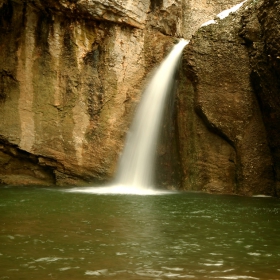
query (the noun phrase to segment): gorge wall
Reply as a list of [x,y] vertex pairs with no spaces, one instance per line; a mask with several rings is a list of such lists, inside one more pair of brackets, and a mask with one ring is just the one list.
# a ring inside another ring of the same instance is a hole
[[[178,37],[193,38],[184,53],[182,68],[178,76],[178,83],[174,110],[166,108],[166,118],[158,151],[158,179],[161,184],[185,190],[189,189],[223,193],[275,195],[280,175],[278,133],[278,118],[279,66],[277,42],[280,33],[274,25],[279,17],[274,10],[278,4],[274,1],[252,1],[235,14],[195,31],[203,23],[213,18],[217,13],[240,2],[236,1],[203,0],[199,1],[175,0],[102,1],[62,0],[34,1],[0,0],[0,184],[73,185],[82,185],[93,182],[105,182],[112,178],[133,113],[149,75],[170,50]],[[274,31],[273,36],[268,31],[271,27]]]
[[[278,70],[279,58],[278,47],[276,41],[279,37],[279,7],[278,1],[248,1],[236,14],[232,14],[223,20],[217,19],[215,23],[201,28],[196,32],[184,54],[184,80],[181,86],[182,92],[179,96],[179,128],[182,153],[188,156],[181,156],[183,161],[184,181],[183,185],[192,186],[195,190],[199,189],[212,192],[233,193],[248,195],[259,194],[276,195],[279,190],[278,184],[279,180],[278,136],[279,130],[278,102],[279,88],[279,74]],[[183,92],[188,84],[188,94]]]

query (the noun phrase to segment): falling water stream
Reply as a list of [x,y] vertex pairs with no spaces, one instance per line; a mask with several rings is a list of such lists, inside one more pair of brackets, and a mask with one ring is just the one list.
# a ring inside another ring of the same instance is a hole
[[183,50],[189,41],[181,39],[173,48],[169,54],[155,72],[144,92],[130,129],[128,133],[124,149],[120,159],[115,179],[112,185],[108,187],[77,188],[69,190],[73,192],[104,193],[140,194],[141,195],[164,193],[166,191],[159,191],[154,189],[154,183],[153,179],[154,173],[154,167],[157,142],[162,120],[163,113],[166,101],[173,87],[175,79],[175,75],[180,58]]
[[116,184],[140,189],[152,188],[154,184],[153,179],[154,172],[155,152],[164,108],[168,95],[173,87],[175,71],[183,49],[188,42],[182,39],[173,49],[162,63],[158,69],[144,92],[142,99],[128,134],[123,154],[120,161],[116,179]]

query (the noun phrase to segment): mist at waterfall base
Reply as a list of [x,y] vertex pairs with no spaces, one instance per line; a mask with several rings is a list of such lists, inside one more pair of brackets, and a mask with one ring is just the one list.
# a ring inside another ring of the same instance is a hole
[[175,75],[182,52],[188,41],[181,39],[174,47],[155,72],[152,78],[144,91],[131,126],[129,130],[123,152],[118,165],[115,179],[110,186],[96,187],[74,188],[67,191],[74,192],[81,192],[103,194],[131,194],[146,195],[171,193],[166,190],[158,190],[154,188],[154,169],[157,143],[159,134],[161,127],[164,108],[167,100],[172,91],[175,79]]

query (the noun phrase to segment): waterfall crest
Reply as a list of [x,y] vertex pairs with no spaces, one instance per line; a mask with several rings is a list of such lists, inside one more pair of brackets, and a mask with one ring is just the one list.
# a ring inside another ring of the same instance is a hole
[[149,189],[153,187],[154,166],[157,142],[162,120],[164,108],[168,95],[173,87],[174,77],[182,52],[188,41],[184,40],[180,40],[178,44],[175,45],[170,53],[161,64],[155,73],[144,92],[127,137],[123,152],[119,163],[115,181],[115,185],[120,185],[126,187],[140,189]]

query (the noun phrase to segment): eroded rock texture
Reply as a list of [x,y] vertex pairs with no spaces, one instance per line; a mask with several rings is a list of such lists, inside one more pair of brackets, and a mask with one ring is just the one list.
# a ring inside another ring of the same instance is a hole
[[[0,132],[3,149],[10,156],[9,163],[13,160],[20,165],[17,154],[24,154],[26,162],[33,156],[33,163],[48,171],[48,180],[36,174],[31,165],[25,168],[7,164],[4,158],[1,179],[2,183],[24,183],[23,176],[29,179],[29,183],[38,183],[38,179],[42,179],[42,185],[47,181],[62,185],[67,184],[83,184],[94,181],[102,181],[112,177],[132,114],[139,99],[146,75],[169,51],[173,44],[173,39],[158,32],[134,28],[129,25],[114,24],[108,21],[98,21],[94,19],[88,19],[64,16],[62,7],[66,2],[55,2],[49,1],[43,6],[42,2],[37,1],[33,4],[27,2],[5,1],[1,8],[0,63],[1,67],[0,78],[1,113]],[[7,151],[10,144],[18,153],[12,154]],[[162,42],[153,46],[149,47],[150,42]],[[54,13],[55,8],[60,12]]]
[[[275,112],[279,112],[277,105],[279,90],[279,79],[277,80],[277,43],[275,38],[279,32],[277,22],[278,16],[271,9],[276,9],[275,4],[252,1],[246,5],[235,15],[230,15],[216,24],[212,24],[202,28],[194,35],[184,54],[184,63],[187,80],[182,84],[189,84],[187,93],[182,92],[179,96],[179,135],[181,143],[181,154],[186,188],[205,190],[211,192],[233,193],[246,195],[261,194],[275,195],[277,180],[274,173],[277,168],[277,152],[279,145],[277,136],[279,120],[275,114],[274,120],[267,107],[270,99]],[[275,24],[275,31],[268,31]],[[268,94],[274,88],[274,94]],[[270,56],[265,51],[271,51]],[[270,60],[271,55],[275,58]]]
[[280,25],[279,21],[280,17],[280,5],[279,1],[264,1],[264,3],[256,3],[251,9],[247,10],[242,19],[242,29],[240,34],[246,42],[247,46],[252,70],[251,75],[252,84],[259,102],[263,118],[267,133],[267,137],[270,149],[273,159],[273,164],[278,195],[280,192],[280,188],[279,184],[280,178]]
[[252,1],[236,14],[194,32],[203,23],[214,17],[214,15],[240,2],[240,0],[205,0],[201,1],[173,0],[75,0],[41,1],[0,0],[0,180],[1,184],[74,185],[105,181],[112,179],[132,116],[151,71],[159,64],[170,50],[178,37],[190,38],[195,33],[185,52],[181,71],[178,76],[177,94],[175,100],[171,98],[166,110],[164,127],[159,145],[157,178],[161,185],[184,189],[203,190],[209,192],[245,194],[275,194],[276,185],[279,180],[279,101],[279,54],[278,1]]
[[148,15],[148,20],[147,24],[160,31],[164,34],[179,37],[183,37],[189,40],[197,29],[199,27],[205,22],[215,17],[219,13],[224,10],[228,9],[236,4],[240,3],[240,0],[171,0],[151,0],[150,11]]
[[222,11],[226,10],[243,1],[240,0],[237,1],[233,0],[190,0],[183,2],[185,12],[183,18],[184,34],[188,39],[195,33],[196,29],[204,23],[213,18]]

